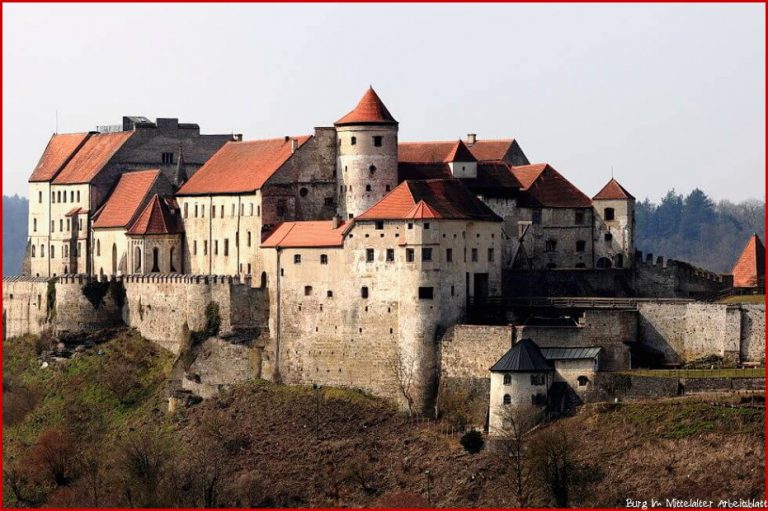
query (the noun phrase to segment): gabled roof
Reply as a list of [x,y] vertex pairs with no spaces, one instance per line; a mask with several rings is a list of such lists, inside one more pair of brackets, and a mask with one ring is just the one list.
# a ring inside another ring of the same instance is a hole
[[53,184],[72,184],[89,183],[105,167],[112,157],[125,143],[134,134],[133,130],[124,132],[104,133],[97,133],[90,135],[83,145],[74,155],[53,181]]
[[427,218],[446,219],[460,219],[488,221],[501,221],[501,219],[481,201],[458,179],[436,179],[432,180],[419,180],[403,182],[368,210],[356,218],[360,220],[402,220],[412,218],[417,214],[431,215]]
[[178,209],[172,199],[162,198],[156,193],[129,228],[126,234],[133,235],[151,235],[178,234],[184,231],[183,227]]
[[[177,191],[176,195],[211,195],[244,193],[257,191],[292,155],[290,136],[283,138],[240,142],[232,141],[226,143]],[[296,138],[300,147],[313,137],[301,136]]]
[[636,199],[630,193],[613,178],[593,197],[593,200],[617,200]]
[[434,163],[454,161],[502,161],[514,142],[514,138],[504,140],[479,140],[473,144],[469,144],[459,141],[469,152],[472,156],[473,160],[463,160],[451,159],[452,152],[456,150],[458,143],[454,141],[410,142],[403,142],[398,144],[398,158],[399,162],[418,163]]
[[29,182],[42,182],[49,181],[54,178],[81,145],[88,137],[89,133],[74,133],[70,134],[54,134],[50,139],[37,165],[29,178]]
[[459,139],[452,149],[447,157],[446,161],[451,162],[475,162],[477,161],[464,143]]
[[321,221],[282,222],[268,237],[260,246],[268,248],[276,248],[333,247],[343,245],[343,235],[349,224],[340,223],[337,228],[333,228],[333,220]]
[[538,346],[530,339],[522,339],[517,343],[489,369],[493,372],[545,372],[554,370],[551,363],[546,360],[542,354]]
[[75,216],[79,214],[84,211],[83,208],[79,207],[75,207],[71,209],[64,215],[67,217]]
[[102,207],[96,213],[92,228],[104,228],[127,227],[136,216],[140,207],[144,202],[160,174],[160,170],[156,169],[130,172],[122,174],[116,186]]
[[354,125],[363,125],[370,124],[379,125],[383,124],[396,126],[397,122],[393,117],[372,87],[369,87],[354,109],[336,122],[335,126]]
[[[461,182],[469,188],[473,193],[489,197],[514,197],[522,186],[516,177],[511,173],[509,165],[502,161],[480,162],[477,166],[477,178],[461,178]],[[450,179],[454,178],[448,163],[419,163],[399,162],[398,167],[398,178],[400,182],[407,180]]]
[[733,286],[739,288],[748,288],[764,286],[765,278],[765,248],[762,242],[755,233],[749,240],[732,270],[733,280]]
[[591,207],[591,200],[557,171],[548,164],[541,163],[539,164],[510,167],[512,173],[522,185],[520,197],[518,202],[518,206],[532,208],[548,207],[555,208],[559,207],[576,208],[582,208]]

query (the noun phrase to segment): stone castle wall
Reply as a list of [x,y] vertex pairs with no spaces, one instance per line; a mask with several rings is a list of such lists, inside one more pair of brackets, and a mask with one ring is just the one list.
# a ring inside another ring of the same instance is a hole
[[682,363],[713,355],[723,357],[726,364],[731,365],[741,362],[765,364],[765,305],[736,305],[705,303],[669,303],[649,302],[638,304],[638,335],[641,342],[663,352],[667,361],[674,363]]
[[265,290],[250,287],[250,279],[241,280],[227,276],[158,275],[124,276],[126,301],[123,311],[123,320],[126,325],[137,328],[143,337],[156,342],[171,351],[178,353],[186,339],[185,323],[189,331],[202,331],[206,324],[206,306],[214,301],[219,306],[221,325],[220,335],[227,336],[242,332],[253,338],[257,337],[268,324],[268,300]]
[[31,334],[38,335],[48,328],[47,315],[47,278],[41,277],[3,277],[3,339]]

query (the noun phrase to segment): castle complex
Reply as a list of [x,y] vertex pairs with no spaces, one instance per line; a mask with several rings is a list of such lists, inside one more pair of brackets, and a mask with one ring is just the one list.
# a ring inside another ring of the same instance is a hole
[[[637,256],[634,244],[635,198],[613,178],[590,199],[548,163],[531,164],[515,139],[484,140],[470,133],[465,140],[403,143],[398,140],[398,123],[371,87],[353,110],[328,127],[317,127],[313,134],[244,142],[240,136],[200,134],[199,126],[166,119],[124,118],[122,126],[90,133],[53,135],[30,179],[29,239],[25,264],[26,282],[16,293],[26,302],[4,306],[4,320],[40,325],[50,320],[35,284],[57,276],[60,285],[79,286],[91,280],[122,280],[127,296],[118,317],[147,336],[177,351],[183,348],[181,323],[191,330],[200,330],[206,304],[215,300],[223,309],[225,332],[247,331],[260,356],[254,375],[294,383],[316,383],[362,388],[422,407],[433,401],[447,354],[462,342],[456,325],[466,322],[472,310],[490,312],[521,290],[515,278],[588,279],[590,288],[618,286],[641,288],[649,272],[687,272],[686,282],[722,285],[722,277],[660,261],[657,267]],[[638,320],[611,315],[603,329],[634,322],[619,341],[597,345],[597,336],[576,342],[590,355],[585,366],[629,367]],[[486,370],[513,345],[513,335],[488,352]],[[585,327],[579,305],[571,305],[569,328]],[[526,319],[507,310],[490,323],[498,325]],[[740,352],[738,334],[735,348],[718,340],[716,351]],[[528,328],[538,326],[529,307]],[[671,296],[678,296],[683,285],[675,284]]]

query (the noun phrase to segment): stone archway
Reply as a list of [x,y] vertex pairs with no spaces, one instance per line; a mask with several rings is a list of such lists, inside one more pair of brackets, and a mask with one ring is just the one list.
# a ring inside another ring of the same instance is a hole
[[601,269],[608,269],[612,267],[612,262],[610,258],[604,257],[602,257],[597,260],[596,264],[596,268]]

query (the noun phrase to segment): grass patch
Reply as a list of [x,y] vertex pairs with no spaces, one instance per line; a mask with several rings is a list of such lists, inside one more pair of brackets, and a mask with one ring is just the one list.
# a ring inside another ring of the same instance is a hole
[[765,297],[764,293],[759,295],[739,295],[729,296],[719,300],[719,303],[723,303],[734,304],[738,303],[751,304],[765,304]]
[[671,378],[765,378],[765,368],[735,368],[733,369],[640,369],[629,371],[623,371],[618,374],[648,377]]

